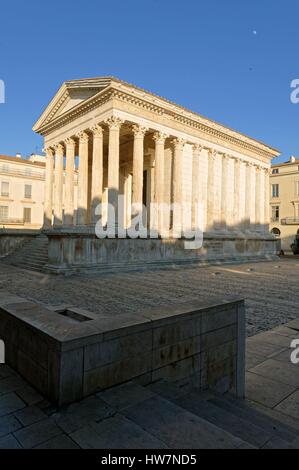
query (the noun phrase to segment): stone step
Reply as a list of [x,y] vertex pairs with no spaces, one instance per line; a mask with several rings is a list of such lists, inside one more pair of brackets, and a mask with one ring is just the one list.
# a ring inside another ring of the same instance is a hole
[[203,418],[209,422],[244,441],[249,443],[258,448],[262,448],[272,437],[271,433],[245,419],[241,418],[239,415],[218,407],[208,400],[201,400],[199,394],[191,393],[175,400],[175,403],[192,413]]
[[213,391],[199,392],[189,383],[174,384],[162,380],[148,386],[147,389],[169,400],[173,403],[218,427],[255,447],[262,448],[297,448],[298,430],[286,424],[282,421],[268,415],[252,407],[250,402],[238,399],[230,395],[220,395]]
[[150,434],[154,436],[172,449],[224,449],[247,448],[252,448],[252,445],[213,424],[197,415],[188,411],[177,404],[157,395],[143,402],[128,408],[122,410],[122,414]]
[[232,396],[228,394],[225,396],[225,400],[235,405],[242,409],[248,410],[250,414],[254,419],[263,416],[274,426],[278,427],[280,426],[288,431],[292,434],[294,434],[299,438],[299,424],[297,420],[293,419],[289,416],[283,414],[278,411],[267,408],[257,403],[254,403],[248,400],[239,400]]
[[37,271],[42,271],[42,268],[47,264],[48,260],[48,241],[47,236],[41,235],[33,239],[28,241],[24,244],[17,250],[5,258],[4,262],[11,265],[30,270]]
[[227,395],[224,397],[216,396],[210,401],[214,405],[239,416],[243,419],[247,420],[263,429],[267,432],[277,437],[289,442],[293,442],[299,435],[299,431],[293,427],[278,419],[278,413],[273,412],[271,416],[262,411],[260,411],[253,406],[247,401],[243,401]]

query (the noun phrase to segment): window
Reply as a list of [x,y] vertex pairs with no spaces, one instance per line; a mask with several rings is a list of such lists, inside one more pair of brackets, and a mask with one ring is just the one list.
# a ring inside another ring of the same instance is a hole
[[272,187],[272,197],[279,197],[279,185],[277,184],[273,184]]
[[279,174],[279,169],[273,169],[272,172],[272,174]]
[[7,222],[8,218],[8,206],[0,206],[0,222]]
[[297,181],[296,184],[296,195],[299,196],[299,181]]
[[25,184],[25,198],[27,199],[31,199],[32,197],[32,186],[27,184]]
[[2,181],[1,184],[1,196],[4,197],[9,197],[9,182],[6,182]]
[[24,220],[25,225],[26,224],[30,224],[31,222],[31,208],[24,208],[23,216]]
[[279,206],[272,206],[272,222],[280,221],[279,220],[280,213],[279,209]]

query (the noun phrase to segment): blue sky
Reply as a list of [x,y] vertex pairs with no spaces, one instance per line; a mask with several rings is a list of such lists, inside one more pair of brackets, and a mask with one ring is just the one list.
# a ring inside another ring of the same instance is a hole
[[295,0],[252,0],[248,2],[233,0],[187,0],[183,1],[171,0],[90,0],[82,3],[77,0],[44,1],[30,0],[13,0],[1,3],[0,64],[0,78],[6,83],[6,104],[0,104],[0,153],[13,155],[17,152],[27,155],[36,151],[41,152],[42,139],[31,131],[32,126],[63,81],[77,78],[112,75],[149,90],[279,149],[285,161],[291,153],[299,156],[299,106],[290,102],[291,81],[299,77],[298,49],[299,39],[299,2]]

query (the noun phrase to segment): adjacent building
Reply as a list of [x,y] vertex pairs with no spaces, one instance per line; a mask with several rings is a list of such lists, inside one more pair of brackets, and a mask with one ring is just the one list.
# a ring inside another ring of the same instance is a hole
[[277,238],[278,244],[284,252],[291,252],[291,245],[299,231],[299,159],[293,155],[288,162],[277,164],[272,166],[270,181],[270,205],[271,217],[270,230]]
[[[64,83],[35,125],[33,129],[43,137],[46,151],[45,220],[49,242],[49,269],[56,272],[86,268],[107,268],[123,266],[141,266],[158,264],[257,259],[274,256],[276,250],[274,237],[269,234],[269,177],[271,160],[280,153],[267,145],[228,128],[156,95],[112,77],[75,80]],[[130,226],[132,205],[139,210],[145,205],[148,234],[142,239],[119,236],[117,226],[115,240],[96,238],[95,227],[99,217],[96,208],[100,203],[109,203],[124,227]],[[199,223],[195,209],[199,203],[202,207],[201,228],[204,233],[204,245],[196,250],[185,250],[184,236],[176,237],[182,228],[195,227]],[[76,208],[74,170],[78,161],[78,200]],[[184,208],[183,213],[170,211],[171,203]],[[153,230],[158,234],[154,240],[149,232]],[[65,190],[62,184],[65,166]],[[119,206],[120,194],[125,202]]]
[[44,196],[45,174],[45,157],[33,155],[28,159],[23,159],[19,153],[14,157],[12,156],[0,155],[0,228],[11,229],[39,229],[43,226],[44,212]]

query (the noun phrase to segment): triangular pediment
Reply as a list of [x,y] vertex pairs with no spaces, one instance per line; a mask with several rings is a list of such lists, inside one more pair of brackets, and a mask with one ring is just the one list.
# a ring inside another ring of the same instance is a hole
[[32,129],[37,132],[44,126],[70,110],[98,93],[111,84],[112,78],[110,77],[99,77],[101,78],[83,79],[64,82]]

